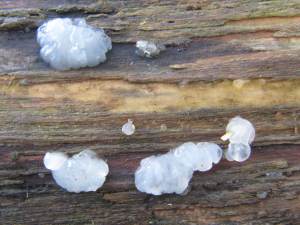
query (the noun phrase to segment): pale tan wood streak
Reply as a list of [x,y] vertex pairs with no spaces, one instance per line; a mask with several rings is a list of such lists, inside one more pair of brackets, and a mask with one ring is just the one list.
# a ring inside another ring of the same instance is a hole
[[172,109],[174,111],[183,111],[203,109],[229,108],[238,107],[270,107],[283,105],[288,106],[299,106],[300,102],[300,80],[275,81],[263,79],[250,80],[238,79],[232,81],[230,80],[211,83],[200,82],[188,84],[162,84],[160,83],[136,84],[118,80],[94,80],[81,82],[38,84],[28,86],[12,85],[9,86],[5,85],[0,86],[0,92],[10,98],[42,99],[44,101],[56,101],[61,102],[65,100],[72,101],[76,104],[84,103],[97,104],[111,112],[118,113],[123,113],[134,112],[138,113],[147,112],[167,112]]

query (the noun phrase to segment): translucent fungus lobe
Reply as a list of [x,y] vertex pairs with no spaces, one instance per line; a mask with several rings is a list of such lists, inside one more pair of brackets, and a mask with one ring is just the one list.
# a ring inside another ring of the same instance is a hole
[[214,164],[218,164],[222,158],[223,152],[220,146],[214,143],[206,142],[199,142],[198,144],[197,142],[197,147],[203,151],[206,151],[209,155],[211,157],[212,161]]
[[233,118],[229,121],[229,122],[226,128],[226,133],[223,137],[222,136],[223,140],[228,140],[228,138],[231,143],[238,143],[251,144],[253,141],[255,137],[255,129],[251,122],[238,116]]
[[37,40],[41,48],[40,53],[43,60],[48,63],[54,68],[60,70],[76,69],[84,67],[93,67],[106,60],[106,52],[112,48],[111,40],[102,29],[96,29],[86,24],[84,19],[57,18],[44,23],[38,28],[37,35]]
[[128,119],[128,122],[123,125],[122,128],[122,132],[127,135],[132,135],[135,131],[135,125],[134,125],[132,120],[130,119]]
[[188,185],[194,171],[209,171],[212,167],[213,163],[218,163],[222,156],[222,149],[217,145],[212,143],[204,142],[196,144],[192,142],[187,142],[163,155],[151,156],[142,160],[139,167],[135,173],[135,182],[136,186],[140,191],[155,195],[159,195],[165,193],[173,193],[182,194],[188,187]]
[[166,155],[154,156],[146,158],[141,161],[141,165],[135,173],[135,182],[136,186],[139,191],[144,192],[155,195],[160,195],[166,193],[175,193],[180,194],[184,192],[188,186],[188,185],[193,173],[193,171],[186,167],[174,158],[173,154],[164,154]]
[[194,171],[199,170],[197,171],[202,171],[202,172],[210,170],[212,167],[212,159],[209,154],[205,149],[200,148],[199,149],[197,145],[192,142],[188,142],[183,144],[177,148],[173,150],[174,152],[175,157],[179,160],[187,167],[189,167]]
[[225,157],[230,161],[235,161],[242,162],[246,160],[250,157],[251,153],[251,149],[250,144],[254,141],[255,135],[255,129],[251,122],[247,120],[240,117],[234,117],[234,118],[230,120],[226,128],[226,134],[221,137],[222,140],[229,140],[230,144],[229,142],[228,148],[225,154]]
[[238,162],[242,162],[246,160],[250,157],[251,151],[251,149],[249,145],[248,144],[236,143],[230,143],[228,147],[228,148],[227,152],[229,159],[231,159]]
[[63,153],[58,152],[46,153],[44,160],[44,164],[46,168],[51,170],[53,177],[57,184],[65,189],[70,192],[84,192],[95,191],[102,186],[104,182],[109,171],[108,165],[103,160],[98,158],[94,152],[90,150],[85,150],[69,158]]
[[44,162],[45,167],[50,170],[56,170],[60,168],[68,159],[68,157],[65,153],[59,152],[47,152],[45,155],[43,160]]
[[151,58],[155,57],[159,55],[161,51],[162,51],[166,48],[164,46],[156,44],[154,42],[142,40],[140,40],[136,42],[136,46],[137,50],[136,49],[136,54],[143,57]]

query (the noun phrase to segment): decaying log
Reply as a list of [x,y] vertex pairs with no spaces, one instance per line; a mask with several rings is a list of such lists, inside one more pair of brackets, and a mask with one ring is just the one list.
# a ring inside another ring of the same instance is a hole
[[[0,2],[0,218],[0,225],[55,224],[100,224],[107,225],[178,224],[229,225],[246,224],[293,225],[300,224],[300,136],[299,131],[300,99],[300,0],[245,1],[241,0],[215,1],[178,0],[150,1],[132,0],[128,1],[64,0],[11,0]],[[135,188],[133,175],[141,159],[150,155],[163,153],[187,141],[213,141],[223,145],[219,139],[229,118],[239,114],[254,123],[257,130],[257,136],[250,161],[240,164],[223,160],[211,172],[194,174],[189,193],[184,196],[173,195],[151,196],[138,192]],[[89,23],[97,27],[103,27],[113,40],[113,49],[109,54],[107,62],[96,67],[72,71],[56,71],[50,68],[39,58],[35,30],[47,18],[66,17],[85,17]],[[110,167],[110,173],[104,187],[95,193],[72,194],[63,190],[55,184],[49,172],[41,165],[44,152],[56,150],[74,154],[86,148],[90,148],[106,159]],[[134,42],[140,39],[147,39],[166,44],[167,49],[156,59],[144,59],[135,55]],[[121,134],[121,127],[130,117],[138,128],[133,136],[128,137]]]

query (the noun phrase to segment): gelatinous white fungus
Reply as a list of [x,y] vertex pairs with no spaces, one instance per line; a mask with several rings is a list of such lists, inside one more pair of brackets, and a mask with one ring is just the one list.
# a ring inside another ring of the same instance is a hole
[[230,159],[235,160],[233,161],[241,162],[245,161],[249,158],[251,153],[251,149],[249,144],[235,143],[230,143],[228,147],[227,153]]
[[154,42],[153,42],[142,40],[140,40],[136,42],[136,46],[137,50],[136,49],[136,54],[143,57],[151,58],[155,57],[159,55],[161,51],[162,51],[166,48],[162,45],[155,44]]
[[85,150],[69,158],[63,153],[59,152],[46,153],[44,160],[45,167],[51,170],[53,177],[57,184],[65,189],[70,192],[77,192],[75,193],[84,192],[95,191],[102,186],[105,180],[109,170],[107,163],[101,159],[96,156],[96,153],[90,150]]
[[228,155],[228,150],[227,148],[224,152],[224,154],[225,158],[229,161],[234,161],[231,157],[229,153]]
[[199,142],[198,144],[197,142],[197,147],[203,151],[204,151],[208,152],[214,164],[218,164],[222,158],[223,152],[220,146],[214,143],[206,142]]
[[141,161],[141,165],[135,174],[135,182],[136,186],[139,191],[144,192],[155,195],[160,195],[166,193],[175,193],[180,194],[184,192],[188,186],[190,180],[192,176],[193,172],[192,170],[181,163],[175,158],[173,154],[167,153],[168,154],[157,156],[153,156],[146,158]]
[[60,168],[65,162],[67,159],[68,161],[68,157],[65,153],[59,152],[47,152],[44,157],[43,161],[46,168],[50,170],[56,170]]
[[222,141],[229,140],[230,143],[226,152],[225,153],[225,157],[230,161],[235,161],[242,162],[246,160],[250,157],[251,151],[251,149],[250,144],[254,141],[255,135],[255,129],[251,122],[247,120],[240,117],[234,117],[234,118],[230,120],[226,128],[226,134],[221,137]]
[[37,40],[41,48],[40,54],[44,61],[50,64],[54,68],[60,70],[78,69],[84,67],[93,67],[106,60],[106,52],[112,48],[111,40],[102,29],[96,29],[86,24],[85,19],[81,19],[57,18],[44,23],[38,28],[37,35]]
[[231,143],[238,143],[251,144],[253,141],[255,137],[255,129],[251,122],[238,116],[233,118],[229,121],[229,122],[226,128],[226,134],[220,138],[223,140],[228,140],[228,138]]
[[222,150],[218,145],[206,142],[195,144],[192,142],[187,142],[163,155],[149,157],[142,160],[135,174],[135,183],[138,190],[144,192],[155,195],[160,195],[164,193],[173,193],[182,194],[188,187],[188,185],[194,171],[207,171],[212,168],[213,163],[218,163],[222,156]]
[[187,167],[189,167],[194,171],[198,170],[199,171],[207,171],[211,169],[212,167],[212,158],[209,153],[204,149],[200,148],[199,149],[197,145],[192,142],[189,142],[185,143],[173,150],[175,157],[179,160]]
[[122,132],[127,135],[132,135],[135,131],[135,125],[134,125],[132,120],[130,119],[128,119],[128,122],[123,125],[122,128]]

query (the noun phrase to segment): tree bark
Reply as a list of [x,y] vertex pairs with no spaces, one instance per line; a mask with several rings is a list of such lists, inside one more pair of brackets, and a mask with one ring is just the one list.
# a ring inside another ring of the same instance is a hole
[[[171,225],[175,224],[232,225],[245,224],[254,225],[291,225],[300,224],[300,137],[299,132],[300,98],[300,0],[253,1],[235,0],[222,1],[170,0],[159,1],[133,0],[128,1],[64,0],[12,0],[0,2],[0,209],[0,225],[51,224],[72,224],[135,225],[152,224]],[[257,133],[250,160],[243,163],[228,162],[224,159],[211,171],[204,173],[195,173],[190,185],[190,192],[183,196],[175,195],[153,196],[138,192],[134,184],[134,173],[141,159],[150,155],[164,153],[186,141],[212,141],[227,147],[218,139],[223,133],[228,120],[237,115],[241,115],[254,123]],[[106,62],[96,67],[62,72],[53,70],[40,59],[38,46],[35,37],[37,27],[50,17],[85,17],[90,25],[103,28],[112,37],[113,47]],[[56,185],[51,176],[42,163],[43,155],[48,151],[61,151],[73,154],[88,148],[94,150],[109,163],[110,171],[106,183],[97,192],[75,194],[66,192]],[[141,58],[135,54],[135,42],[141,39],[152,40],[166,45],[167,49],[154,59]],[[130,117],[137,128],[133,136],[124,136],[121,132],[121,127]]]

